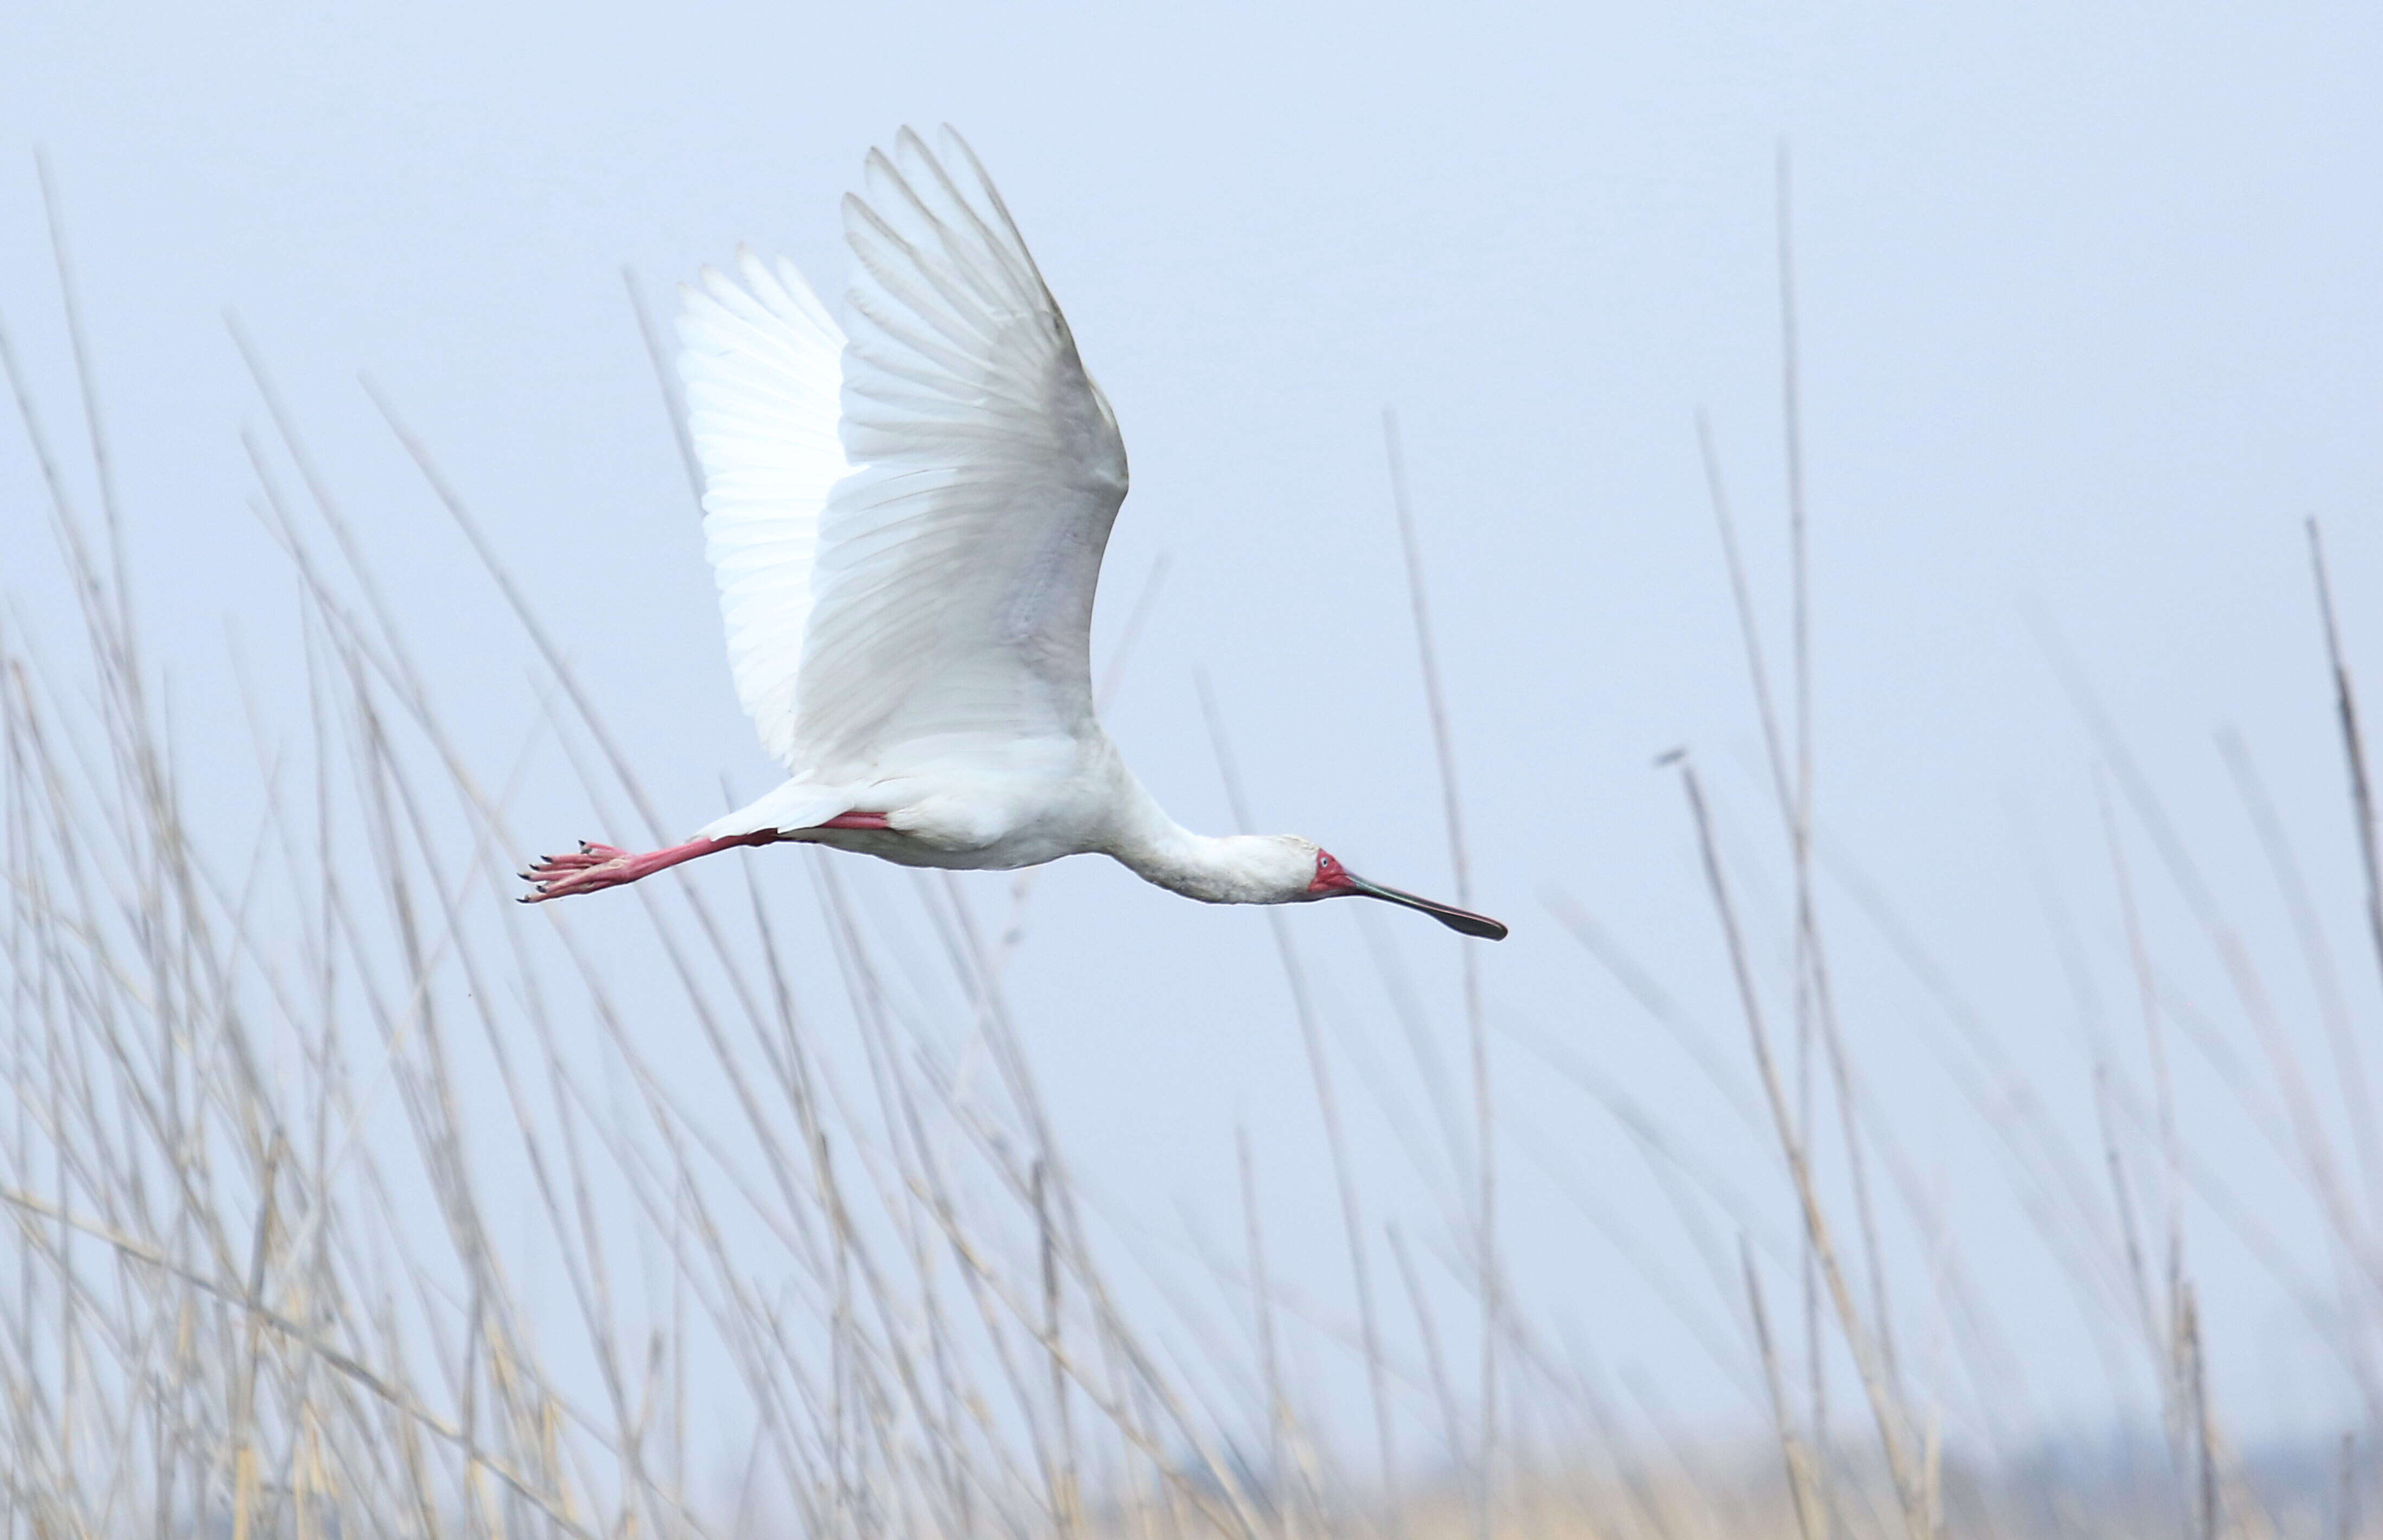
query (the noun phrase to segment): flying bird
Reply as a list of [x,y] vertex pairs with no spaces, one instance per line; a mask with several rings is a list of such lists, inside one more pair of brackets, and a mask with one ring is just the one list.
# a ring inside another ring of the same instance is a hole
[[739,252],[735,278],[710,268],[684,292],[679,326],[692,440],[705,475],[704,526],[739,698],[790,780],[676,846],[636,854],[592,843],[525,870],[531,903],[611,888],[719,850],[790,841],[823,844],[914,867],[1009,870],[1086,852],[1109,856],[1148,881],[1204,903],[1282,904],[1358,894],[1413,907],[1471,937],[1504,938],[1500,921],[1359,878],[1315,843],[1293,835],[1202,836],[1177,824],[1130,770],[1095,715],[1088,634],[1103,554],[1130,479],[1118,425],[999,194],[967,144],[946,128],[936,151],[909,129],[866,158],[864,190],[841,204],[853,266],[844,330],[790,264]]

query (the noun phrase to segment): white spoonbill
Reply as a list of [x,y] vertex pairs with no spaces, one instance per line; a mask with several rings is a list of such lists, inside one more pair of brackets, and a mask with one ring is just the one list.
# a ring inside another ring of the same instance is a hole
[[1175,823],[1129,770],[1094,714],[1088,628],[1105,546],[1128,487],[1127,459],[1115,419],[999,195],[967,144],[946,129],[939,155],[908,129],[865,161],[865,193],[843,199],[844,229],[854,258],[846,334],[790,265],[739,253],[736,281],[710,269],[685,291],[680,326],[692,437],[705,473],[704,522],[739,698],[791,780],[678,845],[637,855],[593,843],[530,868],[528,903],[614,887],[713,851],[786,841],[821,844],[915,867],[1009,869],[1088,852],[1108,855],[1148,881],[1202,902],[1278,904],[1359,894],[1417,908],[1470,937],[1504,938],[1499,921],[1360,879],[1312,842],[1291,835],[1204,837]]

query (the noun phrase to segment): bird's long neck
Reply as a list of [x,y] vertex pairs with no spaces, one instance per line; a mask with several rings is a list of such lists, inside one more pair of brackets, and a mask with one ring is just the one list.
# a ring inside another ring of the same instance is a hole
[[1117,810],[1107,853],[1144,880],[1182,895],[1208,903],[1253,902],[1254,886],[1238,848],[1243,842],[1237,838],[1217,838],[1197,834],[1175,821],[1121,763],[1116,770],[1120,781],[1115,805]]

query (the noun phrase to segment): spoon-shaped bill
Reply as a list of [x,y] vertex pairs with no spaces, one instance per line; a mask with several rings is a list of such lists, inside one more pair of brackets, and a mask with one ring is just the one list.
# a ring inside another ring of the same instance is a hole
[[1503,940],[1509,933],[1507,926],[1492,918],[1347,874],[1343,892],[1391,902],[1429,915],[1450,929],[1473,937],[1488,940]]

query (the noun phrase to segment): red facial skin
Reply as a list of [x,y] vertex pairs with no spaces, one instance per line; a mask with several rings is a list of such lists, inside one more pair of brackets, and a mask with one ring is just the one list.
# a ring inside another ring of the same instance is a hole
[[1316,859],[1316,874],[1306,891],[1313,895],[1323,897],[1353,890],[1353,885],[1340,862],[1327,852],[1319,849]]

